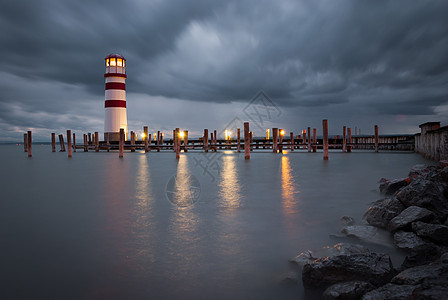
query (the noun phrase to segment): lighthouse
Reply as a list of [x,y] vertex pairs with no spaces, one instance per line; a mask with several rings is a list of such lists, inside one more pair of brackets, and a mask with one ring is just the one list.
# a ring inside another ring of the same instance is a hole
[[120,129],[123,128],[127,138],[127,123],[126,100],[126,95],[125,82],[127,77],[126,74],[126,61],[124,57],[118,54],[110,54],[105,59],[105,65],[106,69],[104,74],[105,80],[105,110],[104,133],[104,139],[106,140],[109,134],[109,141],[119,141],[119,137]]

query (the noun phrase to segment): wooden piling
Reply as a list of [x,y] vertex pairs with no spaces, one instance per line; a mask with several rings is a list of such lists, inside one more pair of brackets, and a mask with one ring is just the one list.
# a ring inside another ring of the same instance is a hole
[[135,132],[133,131],[131,131],[131,152],[135,152]]
[[250,151],[254,150],[253,149],[253,144],[252,146],[253,142],[253,133],[254,132],[250,131]]
[[160,133],[160,131],[157,132],[157,136],[156,145],[158,146],[157,148],[157,152],[160,152],[160,146],[159,148],[161,136]]
[[[152,134],[149,133],[148,138],[148,146],[149,146],[151,145],[152,141],[151,137],[152,139]],[[149,153],[151,150],[151,148],[149,147],[148,149]]]
[[214,149],[216,153],[217,150],[217,130],[214,130],[214,142],[215,148]]
[[249,122],[244,122],[244,137],[245,145],[244,147],[245,151],[245,160],[250,159],[250,137]]
[[89,131],[88,136],[88,144],[91,145],[92,141],[91,133]]
[[27,131],[27,139],[28,157],[32,157],[32,131]]
[[240,152],[240,128],[237,128],[237,151]]
[[348,139],[347,152],[351,152],[352,148],[352,141],[351,128],[347,128],[347,137]]
[[294,140],[294,137],[293,132],[290,132],[290,150],[293,151],[294,151],[294,142],[295,144]]
[[278,148],[279,152],[283,152],[283,138],[284,134],[281,134],[285,132],[284,131],[283,129],[279,129],[279,141]]
[[203,142],[203,147],[205,152],[208,152],[208,129],[204,129]]
[[276,153],[277,153],[278,143],[278,128],[274,128],[272,129],[273,131],[273,152]]
[[378,125],[376,125],[374,126],[375,136],[375,152],[379,152],[379,130]]
[[65,151],[65,146],[64,139],[62,134],[59,135],[60,149],[61,147],[60,152],[65,152],[66,150]]
[[71,130],[67,130],[67,143],[68,157],[71,158],[72,156],[72,151],[71,134]]
[[87,134],[85,134],[83,135],[84,145],[84,152],[88,152],[88,145]]
[[74,132],[73,134],[73,142],[72,140],[73,147],[73,151],[76,152],[76,136]]
[[175,145],[176,150],[175,148],[176,154],[176,159],[179,159],[180,157],[180,150],[181,142],[179,134],[180,136],[180,129],[178,128],[176,128],[175,135],[176,144],[175,142],[176,147]]
[[342,152],[346,152],[347,148],[347,144],[346,131],[346,126],[343,126],[343,143]]
[[24,152],[28,152],[28,142],[27,133],[25,133],[24,136]]
[[309,127],[307,128],[308,136],[308,152],[311,152],[311,128]]
[[[213,133],[210,133],[210,146],[212,151],[215,151],[214,137]],[[216,146],[217,148],[217,145]]]
[[148,126],[144,126],[143,128],[144,134],[144,142],[145,152],[148,152],[149,151],[148,140],[149,138],[150,140],[148,133]]
[[314,146],[313,148],[313,152],[317,152],[317,129],[315,128],[313,128],[313,142]]
[[124,129],[122,128],[120,128],[120,132],[119,149],[119,158],[123,158],[124,147],[125,137]]
[[94,133],[95,145],[95,152],[99,152],[99,133],[97,132]]
[[328,140],[328,121],[329,120],[325,119],[323,121],[323,147],[324,153],[323,158],[324,160],[328,160],[329,158],[328,147],[329,149]]
[[51,142],[52,152],[56,152],[56,146],[55,133],[51,133]]
[[163,145],[163,139],[164,135],[162,131],[160,134],[160,147],[164,146]]
[[188,130],[183,131],[184,133],[184,152],[188,152]]

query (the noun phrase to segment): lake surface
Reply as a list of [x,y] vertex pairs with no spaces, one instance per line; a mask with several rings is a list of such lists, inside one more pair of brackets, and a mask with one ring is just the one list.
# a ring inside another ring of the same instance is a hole
[[[180,161],[176,161],[174,153],[126,153],[123,159],[118,159],[118,153],[75,152],[70,160],[65,153],[51,153],[50,145],[33,145],[33,158],[28,158],[20,145],[1,145],[0,149],[1,165],[1,195],[0,208],[1,264],[0,293],[2,299],[259,299],[305,299],[301,281],[296,288],[285,288],[278,285],[284,273],[291,270],[288,260],[304,250],[320,248],[338,242],[329,235],[338,234],[341,228],[340,217],[348,215],[360,222],[370,202],[382,198],[378,191],[378,181],[381,177],[392,178],[406,177],[412,165],[430,162],[415,153],[330,152],[330,161],[322,161],[322,153],[295,152],[282,154],[252,153],[250,161],[245,161],[243,153],[181,153]],[[395,266],[400,263],[401,253],[392,253]]]

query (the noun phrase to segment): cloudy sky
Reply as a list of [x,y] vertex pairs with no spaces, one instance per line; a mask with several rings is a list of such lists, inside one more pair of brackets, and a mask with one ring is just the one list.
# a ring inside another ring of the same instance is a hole
[[[104,109],[104,57],[111,53],[121,53],[127,60],[127,101],[129,130],[141,131],[142,125],[149,125],[151,132],[162,129],[168,133],[175,127],[190,130],[193,135],[205,128],[222,130],[232,120],[249,121],[248,109],[259,91],[264,91],[277,109],[260,127],[277,127],[296,132],[309,126],[321,129],[322,119],[329,119],[330,134],[339,134],[343,125],[361,128],[363,133],[373,133],[373,126],[378,123],[381,133],[416,133],[419,124],[428,121],[441,121],[444,126],[448,121],[448,1],[389,1],[279,0],[273,1],[149,0],[119,1],[1,0],[0,21],[0,141],[17,141],[22,139],[24,131],[32,129],[36,140],[49,141],[51,132],[61,133],[68,129],[80,134],[89,131],[103,131]],[[253,126],[256,135],[263,135],[263,129]]]

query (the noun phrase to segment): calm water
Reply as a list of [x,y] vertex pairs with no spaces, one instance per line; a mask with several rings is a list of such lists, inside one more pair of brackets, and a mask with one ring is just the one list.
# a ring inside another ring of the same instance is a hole
[[356,152],[349,154],[330,152],[330,161],[324,162],[321,154],[298,152],[275,155],[271,153],[253,153],[251,161],[244,161],[244,154],[228,153],[217,154],[189,153],[176,162],[174,153],[125,153],[124,159],[119,159],[117,153],[77,153],[69,160],[66,153],[50,153],[50,146],[33,145],[33,158],[28,159],[20,146],[0,145],[1,169],[0,233],[1,239],[0,259],[1,263],[0,298],[5,299],[253,299],[305,299],[301,285],[288,290],[277,285],[283,274],[290,270],[288,260],[299,252],[336,243],[329,235],[339,233],[341,216],[348,215],[359,221],[369,203],[381,197],[377,191],[378,181],[381,177],[393,178],[406,176],[411,166],[418,163],[430,163],[417,154]]

